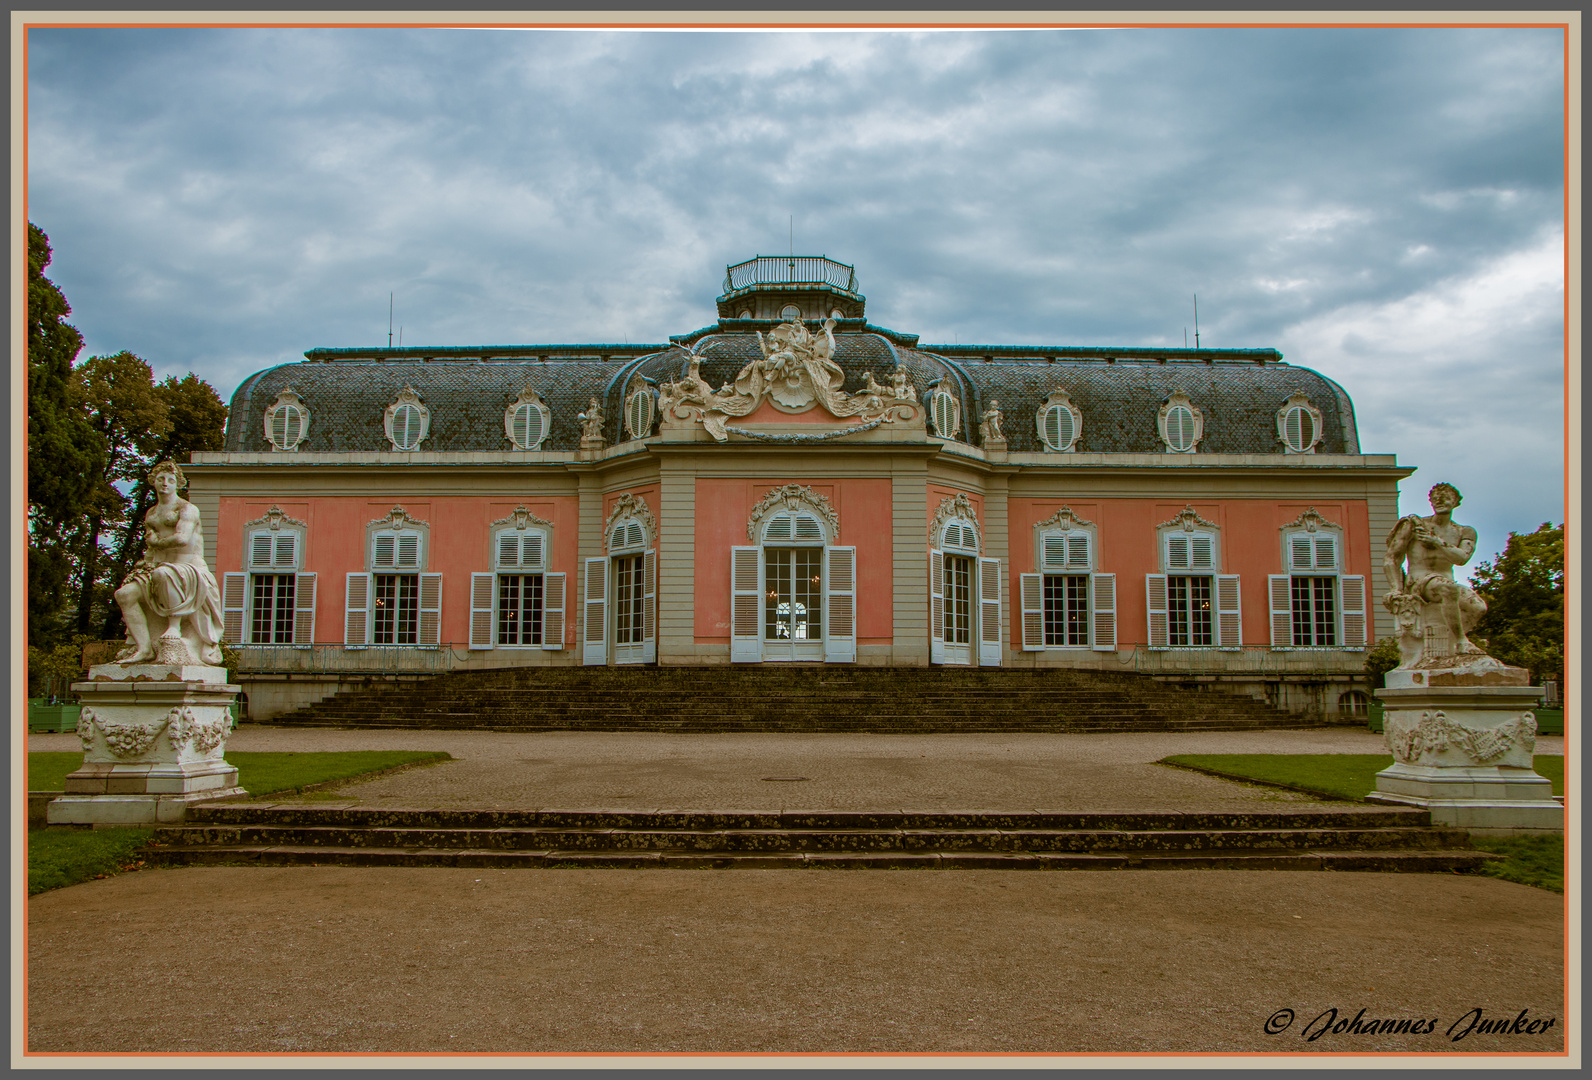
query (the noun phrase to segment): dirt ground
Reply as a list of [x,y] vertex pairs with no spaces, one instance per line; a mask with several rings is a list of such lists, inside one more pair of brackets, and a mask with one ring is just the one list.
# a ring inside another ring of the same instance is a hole
[[[657,871],[215,867],[141,871],[43,894],[28,901],[26,1044],[29,1052],[356,1053],[833,1053],[1561,1052],[1564,1045],[1563,896],[1485,878],[1453,875],[1196,871]],[[977,787],[1044,806],[1143,783],[1138,805],[1223,808],[1276,795],[1148,764],[1165,753],[1226,751],[1229,737],[1022,737],[987,745],[958,770],[967,742],[818,744],[626,744],[593,739],[390,732],[401,748],[450,750],[460,761],[348,787],[366,805],[464,804],[504,786],[543,805],[655,805],[704,789],[717,805],[779,786],[758,779],[799,769],[841,780],[836,795],[973,806]],[[388,748],[386,733],[244,732],[233,749]],[[1348,734],[1272,733],[1241,738],[1249,751],[1364,752]],[[656,752],[695,745],[692,768],[658,769]],[[1418,1021],[1419,1032],[1352,1032],[1369,1021]],[[1470,1021],[1519,1020],[1537,1032],[1484,1033]],[[1050,799],[1029,799],[1048,772]]]

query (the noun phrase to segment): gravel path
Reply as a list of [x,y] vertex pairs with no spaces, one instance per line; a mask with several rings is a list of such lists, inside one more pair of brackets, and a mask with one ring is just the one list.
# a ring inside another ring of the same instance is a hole
[[[217,867],[142,871],[47,893],[28,901],[26,1045],[33,1052],[804,1053],[1560,1052],[1562,1046],[1564,897],[1489,879],[1448,875],[1138,871],[1092,873],[756,871],[713,872]],[[228,744],[232,750],[444,749],[458,760],[346,786],[337,796],[378,805],[738,808],[1233,809],[1312,805],[1308,798],[1153,765],[1173,752],[1382,753],[1381,737],[1357,730],[1175,734],[966,736],[523,734],[244,728]],[[1335,1007],[1334,1020],[1436,1020],[1433,1033],[1301,1035],[1313,1019]],[[1476,1008],[1482,1019],[1556,1020],[1535,1034],[1459,1034]],[[75,736],[32,736],[30,750],[77,750]],[[1288,1008],[1295,1016],[1285,1032],[1266,1035],[1266,1019]],[[1562,752],[1562,739],[1541,739],[1540,752]]]

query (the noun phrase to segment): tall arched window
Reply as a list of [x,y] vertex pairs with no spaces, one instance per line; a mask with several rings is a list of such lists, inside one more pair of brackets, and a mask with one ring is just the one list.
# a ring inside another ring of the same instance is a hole
[[942,500],[930,529],[929,572],[930,598],[930,660],[939,664],[999,666],[1004,653],[1001,612],[1001,561],[982,556],[982,542],[975,509],[964,494]]
[[628,492],[616,498],[605,524],[603,536],[606,555],[585,560],[582,642],[584,665],[624,664],[650,663],[656,660],[657,529],[655,520],[645,501]]
[[787,485],[768,494],[754,510],[747,531],[753,545],[731,549],[731,658],[733,662],[806,661],[853,662],[856,657],[856,548],[836,545],[839,521],[826,498],[798,485]]

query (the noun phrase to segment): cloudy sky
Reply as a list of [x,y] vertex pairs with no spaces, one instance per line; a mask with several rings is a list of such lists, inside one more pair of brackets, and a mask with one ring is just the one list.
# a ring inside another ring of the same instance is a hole
[[1460,486],[1484,557],[1501,549],[1508,532],[1563,519],[1563,41],[1558,31],[1429,29],[1152,29],[905,33],[684,33],[365,29],[38,29],[28,34],[28,212],[57,249],[49,274],[65,291],[90,354],[132,349],[164,375],[196,371],[227,397],[251,371],[300,358],[306,349],[385,343],[390,291],[405,345],[654,342],[712,323],[725,265],[755,255],[796,250],[855,263],[871,321],[941,343],[1181,346],[1198,293],[1200,341],[1212,347],[1269,347],[1342,383],[1356,401],[1362,448],[1421,468],[1402,485],[1404,510],[1426,512],[1424,491],[1440,478]]

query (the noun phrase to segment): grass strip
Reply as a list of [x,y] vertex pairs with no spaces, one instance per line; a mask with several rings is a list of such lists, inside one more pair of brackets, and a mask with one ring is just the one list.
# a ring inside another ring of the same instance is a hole
[[[351,752],[228,752],[225,759],[239,769],[240,785],[253,796],[295,791],[375,773],[448,760],[451,756],[443,752],[385,751],[355,751]],[[75,752],[31,752],[28,758],[30,791],[64,791],[64,777],[81,766],[83,754]]]
[[1562,834],[1501,838],[1473,837],[1472,844],[1475,848],[1504,855],[1507,859],[1489,863],[1478,870],[1479,874],[1562,893],[1564,888],[1563,877],[1564,848]]
[[[1189,769],[1228,779],[1262,783],[1337,799],[1363,801],[1375,788],[1376,774],[1394,763],[1390,754],[1269,755],[1265,754],[1192,754],[1167,756],[1160,763]],[[1537,773],[1552,781],[1554,795],[1563,795],[1563,756],[1539,755],[1533,759]]]
[[27,842],[28,864],[28,893],[32,895],[137,868],[143,864],[134,854],[150,837],[152,830],[147,828],[99,828],[93,829],[53,829],[30,831]]

